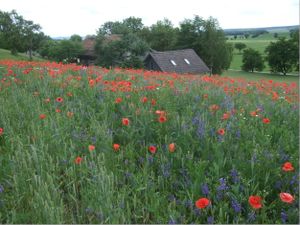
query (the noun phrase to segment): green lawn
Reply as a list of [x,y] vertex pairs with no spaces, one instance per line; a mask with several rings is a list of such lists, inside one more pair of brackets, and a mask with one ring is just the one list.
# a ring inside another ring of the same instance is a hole
[[[234,44],[239,42],[243,43],[247,45],[247,48],[251,48],[256,50],[260,52],[264,58],[266,57],[265,50],[268,45],[272,42],[276,42],[276,38],[274,37],[274,33],[267,33],[254,38],[249,37],[248,39],[242,39],[238,37],[237,39],[233,40],[228,40],[228,42],[233,44],[233,48]],[[240,52],[236,49],[234,47],[233,56],[233,58],[230,67],[230,69],[237,70],[241,70],[242,60],[242,52]],[[284,37],[288,38],[290,33],[286,32],[281,32],[283,33],[278,33],[278,37]],[[270,72],[270,68],[267,62],[265,62],[265,67],[262,72]]]
[[248,80],[257,81],[259,81],[263,79],[268,80],[272,80],[280,82],[288,82],[286,83],[294,82],[299,83],[299,76],[292,76],[290,75],[286,76],[275,74],[256,73],[247,72],[241,71],[236,71],[226,70],[222,75],[222,76],[226,76],[234,78],[244,78]]
[[[0,50],[0,60],[6,59],[15,60],[25,60],[25,61],[29,60],[29,56],[23,53],[18,53],[18,55],[15,55],[17,56],[11,54],[9,50],[1,49]],[[45,60],[39,57],[33,57],[33,60],[36,61],[43,61]]]

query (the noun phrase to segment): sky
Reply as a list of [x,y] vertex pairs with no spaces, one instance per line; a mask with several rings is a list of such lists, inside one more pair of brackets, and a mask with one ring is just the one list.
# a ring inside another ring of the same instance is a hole
[[299,0],[147,0],[107,0],[103,1],[99,0],[6,0],[0,0],[0,10],[9,12],[13,9],[26,20],[31,20],[42,27],[42,31],[47,35],[54,37],[66,37],[75,34],[83,36],[96,34],[97,30],[106,22],[111,21],[120,21],[131,16],[142,18],[142,21],[145,26],[150,26],[160,20],[167,18],[173,23],[174,27],[178,27],[180,22],[186,19],[193,19],[196,14],[204,19],[208,19],[210,16],[217,19],[222,29],[267,27],[280,26],[299,25]]

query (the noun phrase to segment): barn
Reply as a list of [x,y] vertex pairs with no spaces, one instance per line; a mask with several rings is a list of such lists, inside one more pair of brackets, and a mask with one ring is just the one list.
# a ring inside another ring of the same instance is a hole
[[200,57],[196,53],[193,49],[185,49],[181,50],[164,51],[162,52],[153,50],[148,53],[144,60],[145,69],[149,70],[167,72],[174,72],[180,74],[205,74],[210,73],[210,70]]

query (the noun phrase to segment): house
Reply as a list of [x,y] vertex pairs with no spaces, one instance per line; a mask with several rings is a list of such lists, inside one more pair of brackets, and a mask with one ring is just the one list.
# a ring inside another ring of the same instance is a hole
[[210,69],[207,66],[202,60],[196,53],[193,49],[182,49],[184,50],[163,51],[165,52],[154,51],[150,51],[144,60],[145,69],[157,71],[168,72],[173,72],[181,74],[187,73],[192,74],[203,74],[210,73]]
[[96,37],[94,36],[87,36],[83,41],[83,53],[77,57],[79,58],[81,64],[88,66],[89,65],[94,65],[96,59],[95,48]]
[[[96,38],[95,36],[87,36],[83,41],[83,53],[78,57],[80,61],[80,63],[87,66],[92,65],[94,65],[95,61],[97,57],[95,50]],[[103,41],[104,44],[106,44],[112,41],[114,41],[121,40],[122,36],[123,35],[113,34],[105,37],[105,38]]]

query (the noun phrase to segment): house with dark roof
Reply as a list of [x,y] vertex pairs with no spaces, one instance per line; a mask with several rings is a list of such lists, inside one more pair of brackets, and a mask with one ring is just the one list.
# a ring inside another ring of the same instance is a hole
[[176,50],[160,52],[158,51],[150,51],[147,55],[144,60],[145,69],[157,71],[168,72],[174,72],[180,74],[186,74],[184,73],[193,74],[205,74],[210,73],[210,70],[200,57],[196,53],[193,49],[184,49],[182,50]]

